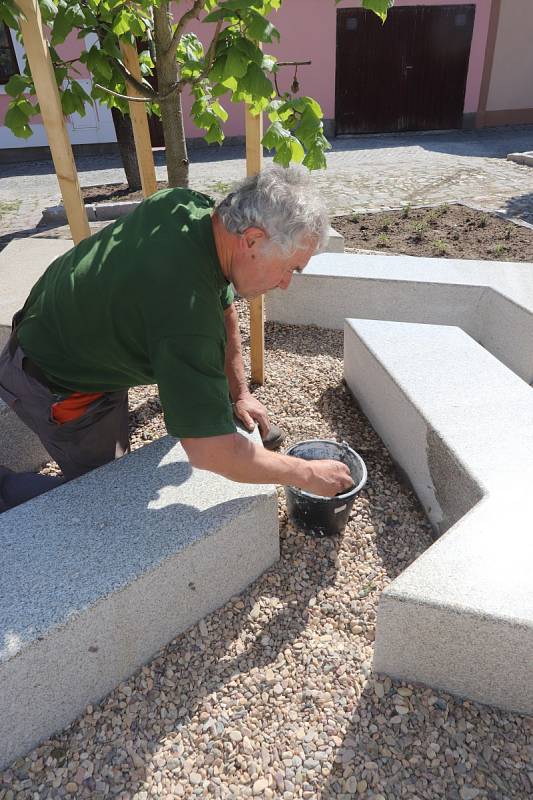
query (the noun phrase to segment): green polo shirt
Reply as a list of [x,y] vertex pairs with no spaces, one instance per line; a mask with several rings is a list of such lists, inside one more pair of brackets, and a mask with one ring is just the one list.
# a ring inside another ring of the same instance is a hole
[[25,354],[37,363],[58,393],[116,391],[138,385],[157,383],[168,432],[177,437],[205,437],[235,432],[235,427],[224,368],[226,338],[223,312],[233,301],[233,293],[222,272],[215,247],[211,221],[213,201],[201,193],[183,189],[169,189],[158,192],[141,203],[135,211],[75,246],[72,250],[55,260],[32,289],[17,333]]

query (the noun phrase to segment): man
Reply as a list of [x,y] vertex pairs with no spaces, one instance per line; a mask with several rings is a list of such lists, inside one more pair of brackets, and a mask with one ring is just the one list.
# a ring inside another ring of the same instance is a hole
[[274,167],[243,181],[215,210],[209,197],[188,189],[162,190],[143,202],[134,212],[110,225],[55,260],[33,288],[22,310],[15,316],[12,337],[0,357],[0,396],[37,435],[61,468],[63,477],[13,473],[0,468],[0,506],[4,510],[129,452],[127,390],[134,385],[157,383],[168,433],[179,438],[192,465],[240,482],[290,484],[319,495],[332,496],[353,484],[347,466],[335,461],[308,461],[271,452],[236,433],[234,414],[250,429],[257,423],[264,438],[271,428],[265,408],[248,391],[243,366],[237,314],[233,304],[233,288],[248,300],[274,288],[287,289],[294,271],[301,271],[327,237],[327,218],[311,188],[308,172],[302,169]]

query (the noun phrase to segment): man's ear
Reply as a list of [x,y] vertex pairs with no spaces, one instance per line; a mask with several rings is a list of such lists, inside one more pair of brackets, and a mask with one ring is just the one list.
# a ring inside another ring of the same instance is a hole
[[251,248],[258,245],[256,243],[262,243],[266,238],[266,234],[261,228],[257,227],[250,227],[244,232],[243,236],[243,240],[247,248]]

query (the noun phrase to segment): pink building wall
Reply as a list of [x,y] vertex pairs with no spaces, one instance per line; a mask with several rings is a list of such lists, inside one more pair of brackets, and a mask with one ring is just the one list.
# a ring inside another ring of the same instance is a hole
[[[64,43],[56,48],[62,58],[66,60],[75,58],[80,54],[80,41],[77,37],[77,33],[73,32],[67,38]],[[5,94],[0,94],[0,122],[3,126],[6,111],[11,98]],[[79,72],[78,78],[88,78],[88,72],[84,64],[76,63],[76,68]],[[37,124],[42,123],[42,119],[39,115],[32,118],[32,124]],[[18,65],[22,68],[23,64]]]
[[[283,61],[300,61],[312,59],[313,64],[299,68],[298,77],[302,94],[311,95],[320,103],[326,119],[333,119],[335,115],[336,12],[336,8],[354,8],[362,6],[360,0],[343,0],[337,5],[331,0],[285,0],[281,9],[272,15],[271,20],[280,31],[281,41],[279,45],[265,44],[265,51],[273,54]],[[466,90],[464,112],[472,113],[477,111],[488,31],[491,0],[405,0],[396,0],[395,6],[438,5],[461,5],[469,2],[476,6],[475,18]],[[224,128],[227,136],[244,134],[244,113],[242,108],[233,106],[226,96],[221,99],[222,104],[231,115]],[[189,29],[194,30],[203,41],[209,41],[213,26],[197,23]],[[278,80],[281,91],[288,88],[292,80],[292,68],[284,67]],[[186,134],[191,137],[200,135],[194,126],[186,117]],[[188,112],[190,106],[190,100],[184,96],[184,106]]]
[[[326,119],[333,119],[335,114],[336,8],[353,8],[362,6],[360,0],[343,0],[337,5],[331,0],[285,0],[281,10],[272,15],[272,20],[281,33],[280,45],[265,45],[265,51],[276,55],[279,60],[312,60],[312,65],[300,67],[298,73],[302,93],[313,96],[321,105]],[[464,112],[471,113],[477,110],[488,30],[491,0],[470,0],[476,7],[476,11],[466,91]],[[232,104],[225,95],[220,101],[230,115],[224,129],[226,136],[244,135],[244,110],[242,104]],[[395,6],[436,5],[461,5],[465,0],[396,0]],[[195,137],[203,135],[189,119],[191,100],[186,91],[183,96],[186,136]],[[195,31],[205,44],[210,41],[215,26],[195,22],[188,28]],[[67,57],[73,57],[78,51],[79,41],[72,35],[63,46],[63,51]],[[288,88],[292,80],[292,68],[284,67],[278,80],[281,91]],[[0,119],[2,123],[9,99],[0,94]]]

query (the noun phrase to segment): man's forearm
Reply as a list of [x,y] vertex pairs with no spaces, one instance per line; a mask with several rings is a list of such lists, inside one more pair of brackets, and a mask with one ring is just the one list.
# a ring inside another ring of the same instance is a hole
[[246,378],[242,356],[242,350],[239,326],[238,315],[235,308],[232,304],[225,312],[225,322],[227,342],[226,345],[225,372],[227,377],[231,397],[234,402],[250,393]]
[[300,459],[271,452],[240,434],[236,433],[215,437],[181,440],[191,463],[195,467],[212,471],[237,482],[252,483],[288,484],[303,485],[310,480],[310,472],[309,463]]
[[236,433],[212,437],[182,439],[181,442],[193,467],[213,471],[231,480],[244,483],[256,483],[292,485],[318,495],[331,497],[353,485],[348,467],[339,461],[323,460],[309,461],[268,451],[240,434]]

